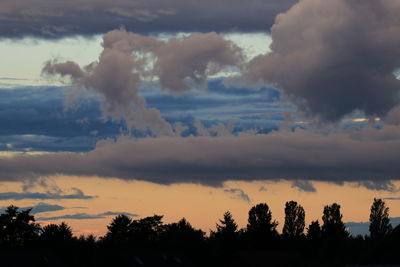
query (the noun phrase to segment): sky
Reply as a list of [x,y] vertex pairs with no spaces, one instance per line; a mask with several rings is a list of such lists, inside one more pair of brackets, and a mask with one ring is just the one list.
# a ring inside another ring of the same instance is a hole
[[389,208],[392,225],[400,224],[400,165],[399,159],[400,139],[400,17],[400,3],[396,0],[363,1],[359,0],[253,0],[249,1],[141,0],[83,0],[61,1],[42,0],[18,1],[4,0],[0,9],[0,209],[12,204],[22,208],[31,208],[40,224],[68,222],[77,234],[104,235],[107,225],[115,215],[125,214],[135,219],[160,214],[166,224],[184,217],[194,226],[208,233],[228,209],[241,227],[245,227],[249,208],[259,203],[268,203],[281,230],[284,220],[285,201],[295,200],[306,209],[306,224],[321,218],[324,205],[340,203],[344,221],[353,235],[368,233],[369,210],[374,198],[383,198]]

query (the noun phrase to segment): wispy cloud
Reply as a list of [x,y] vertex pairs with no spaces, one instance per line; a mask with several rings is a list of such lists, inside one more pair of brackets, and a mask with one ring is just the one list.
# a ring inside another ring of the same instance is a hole
[[224,192],[229,193],[233,195],[231,198],[243,200],[244,201],[250,203],[251,201],[250,197],[244,191],[244,190],[237,188],[232,188],[228,189],[225,189]]
[[317,191],[316,189],[311,182],[303,180],[299,180],[292,182],[292,183],[291,187],[299,189],[301,191],[313,193]]
[[381,191],[397,192],[399,189],[390,181],[382,181],[376,180],[378,181],[362,181],[357,184],[360,186],[362,186],[370,190]]
[[268,190],[265,186],[260,186],[258,190],[260,192],[264,192]]
[[97,214],[79,213],[63,215],[58,216],[46,217],[39,217],[38,220],[46,221],[47,220],[60,220],[64,219],[83,220],[98,219],[105,218],[111,216],[115,216],[123,214],[127,216],[136,217],[140,215],[124,212],[116,212],[108,211],[106,212]]

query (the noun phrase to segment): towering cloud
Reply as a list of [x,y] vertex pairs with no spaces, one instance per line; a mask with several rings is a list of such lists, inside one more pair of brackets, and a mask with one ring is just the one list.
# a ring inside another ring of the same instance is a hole
[[59,63],[54,61],[47,62],[43,69],[43,73],[50,75],[58,75],[71,77],[72,85],[88,89],[93,89],[102,96],[102,111],[106,116],[110,116],[115,120],[125,119],[129,127],[145,131],[149,129],[156,135],[173,135],[172,127],[161,116],[158,110],[146,108],[146,102],[139,94],[139,87],[145,79],[157,78],[161,87],[171,92],[181,92],[190,90],[189,84],[202,85],[206,80],[208,74],[215,73],[229,66],[235,66],[243,60],[240,49],[230,41],[224,40],[221,36],[214,33],[201,34],[195,33],[179,39],[175,38],[165,42],[155,38],[141,36],[121,30],[115,30],[103,35],[103,45],[104,49],[100,56],[99,61],[91,64],[82,69],[74,62]]
[[241,0],[115,0],[74,0],[64,1],[42,0],[2,0],[0,8],[0,37],[15,37],[34,36],[46,38],[58,38],[70,35],[86,35],[101,34],[124,25],[129,30],[142,33],[157,32],[184,32],[235,31],[265,31],[271,26],[276,15],[292,6],[298,0],[249,0],[245,2]]
[[374,1],[354,0],[336,0],[332,1],[316,0],[302,0],[287,12],[277,16],[276,21],[272,28],[272,42],[271,47],[272,53],[256,57],[249,65],[245,76],[248,81],[255,82],[260,80],[276,86],[285,92],[304,110],[324,120],[334,121],[356,110],[364,111],[368,115],[383,116],[392,108],[399,103],[400,82],[393,73],[400,65],[400,2],[396,0],[378,0]]

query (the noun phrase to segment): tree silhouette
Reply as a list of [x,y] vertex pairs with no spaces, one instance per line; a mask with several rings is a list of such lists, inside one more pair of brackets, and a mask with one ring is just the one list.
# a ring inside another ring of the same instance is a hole
[[223,218],[223,219],[218,221],[220,221],[220,224],[216,224],[216,228],[217,228],[216,234],[223,236],[235,236],[236,233],[237,235],[237,230],[238,226],[233,218],[232,214],[228,211],[224,213]]
[[51,224],[44,226],[41,230],[40,239],[45,246],[51,246],[66,245],[73,241],[74,239],[71,227],[69,226],[64,222],[60,223],[62,224]]
[[157,215],[147,217],[137,220],[133,220],[130,226],[130,232],[136,244],[149,245],[156,243],[159,239],[160,235],[164,229],[162,221],[163,216]]
[[211,237],[215,239],[218,243],[220,247],[224,249],[229,250],[235,246],[236,246],[236,242],[238,239],[238,226],[234,219],[233,218],[232,214],[228,211],[224,213],[223,218],[222,220],[219,220],[220,224],[216,224],[216,227],[217,231],[215,232],[211,232]]
[[12,205],[7,207],[4,213],[0,215],[0,244],[14,247],[23,246],[27,244],[37,238],[40,229],[39,225],[35,223],[34,216],[30,214],[31,209],[24,210],[22,211],[18,211],[18,207]]
[[132,219],[125,215],[117,215],[111,222],[107,227],[108,230],[106,234],[102,239],[102,241],[116,245],[123,245],[128,243],[131,239],[131,229]]
[[190,249],[197,249],[203,244],[204,240],[204,232],[200,230],[194,229],[190,223],[183,217],[179,222],[166,225],[162,234],[161,238],[165,246],[171,248],[178,248],[187,250]]
[[250,238],[255,242],[257,246],[263,246],[267,242],[277,235],[277,229],[278,223],[272,220],[272,214],[267,204],[265,203],[260,203],[250,209],[249,214],[247,228],[247,232]]
[[295,201],[289,201],[291,202],[286,202],[285,207],[285,220],[282,232],[285,237],[292,238],[297,238],[303,235],[304,230],[305,226],[305,213],[304,208]]
[[389,217],[389,208],[388,208],[383,200],[374,198],[373,205],[372,203],[371,209],[369,221],[370,221],[369,229],[371,237],[371,238],[375,239],[384,237],[386,235],[390,232],[392,228],[389,222],[390,222]]
[[349,235],[344,224],[342,220],[343,215],[340,212],[340,207],[341,206],[336,203],[331,204],[333,205],[328,205],[324,207],[324,209],[322,219],[323,220],[322,231],[323,237],[334,239],[343,239],[348,237]]

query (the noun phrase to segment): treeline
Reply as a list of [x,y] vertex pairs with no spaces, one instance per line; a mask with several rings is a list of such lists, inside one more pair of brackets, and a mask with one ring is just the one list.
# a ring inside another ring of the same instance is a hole
[[397,254],[400,250],[400,227],[392,228],[389,221],[389,210],[384,201],[380,199],[374,199],[370,213],[369,235],[352,237],[345,227],[339,205],[335,203],[324,207],[321,221],[313,221],[307,228],[305,224],[305,209],[295,201],[285,202],[285,218],[281,234],[277,230],[278,222],[273,219],[271,211],[266,203],[261,203],[254,206],[248,211],[248,222],[246,228],[240,229],[229,211],[225,213],[216,225],[216,229],[207,236],[203,231],[196,229],[184,218],[175,223],[166,224],[162,222],[163,216],[156,215],[135,220],[125,215],[117,215],[107,227],[108,231],[104,236],[95,239],[94,235],[74,237],[71,227],[64,222],[57,224],[50,224],[42,227],[36,223],[30,209],[20,210],[14,206],[9,206],[0,216],[0,266],[175,266],[333,266],[379,264],[400,264],[400,258]]

